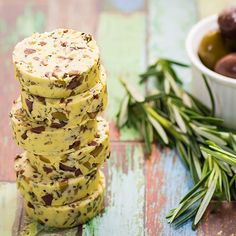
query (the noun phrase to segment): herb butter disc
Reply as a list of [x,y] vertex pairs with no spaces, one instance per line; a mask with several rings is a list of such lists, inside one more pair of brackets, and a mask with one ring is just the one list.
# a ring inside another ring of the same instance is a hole
[[16,79],[20,82],[22,88],[26,91],[32,94],[44,97],[53,98],[62,98],[81,93],[91,88],[99,81],[100,73],[100,61],[99,50],[93,37],[89,34],[70,29],[57,29],[53,31],[42,33],[36,33],[18,43],[13,52],[13,61]]
[[29,116],[32,120],[39,121],[45,121],[49,126],[54,127],[59,127],[64,124],[70,123],[70,125],[76,125],[84,123],[90,119],[94,119],[98,115],[105,110],[107,103],[107,99],[106,76],[104,71],[102,68],[101,73],[101,78],[99,82],[93,87],[87,91],[77,95],[71,96],[67,98],[57,99],[40,97],[31,94],[22,89],[21,98],[23,108],[26,110]]
[[51,155],[40,155],[28,152],[25,153],[30,163],[40,174],[46,178],[54,180],[60,178],[71,178],[86,175],[101,167],[109,156],[110,152],[109,131],[108,123],[104,119],[98,118],[98,131],[95,139],[90,143],[86,146],[76,151],[69,153],[65,154]]
[[105,177],[101,175],[98,187],[92,194],[80,200],[67,205],[59,206],[46,206],[40,205],[30,201],[24,200],[25,209],[29,217],[30,217],[46,225],[51,227],[64,228],[73,227],[77,225],[82,224],[86,222],[94,217],[102,211],[104,207]]
[[19,98],[13,105],[10,115],[11,119],[11,124],[13,132],[13,136],[16,141],[18,145],[27,151],[39,154],[53,154],[55,155],[63,153],[68,153],[77,150],[91,142],[95,138],[97,131],[97,119],[90,120],[86,123],[80,126],[74,126],[68,127],[68,125],[59,128],[53,128],[48,126],[43,122],[34,122],[30,121],[28,116],[26,112],[22,107],[20,100]]
[[73,178],[62,178],[60,177],[56,180],[51,180],[42,176],[38,171],[31,166],[29,162],[25,154],[19,155],[15,158],[15,169],[17,176],[17,186],[21,194],[25,200],[48,206],[55,206],[68,204],[78,200],[90,194],[97,188],[101,174],[101,171],[94,170],[94,171],[85,176],[81,176]]

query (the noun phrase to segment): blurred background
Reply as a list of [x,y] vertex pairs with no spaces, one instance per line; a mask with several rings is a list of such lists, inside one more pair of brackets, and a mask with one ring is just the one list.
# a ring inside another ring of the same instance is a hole
[[[62,27],[75,29],[93,34],[99,44],[101,51],[102,59],[108,74],[109,102],[109,107],[107,111],[107,115],[111,122],[111,126],[112,130],[111,135],[112,140],[122,139],[127,140],[134,135],[127,132],[119,133],[113,124],[118,107],[119,101],[122,96],[122,91],[119,84],[116,79],[119,75],[130,79],[134,85],[138,80],[137,75],[145,69],[146,65],[154,61],[158,57],[167,57],[182,61],[187,62],[186,54],[184,48],[185,38],[191,26],[199,19],[218,12],[222,9],[235,3],[235,0],[156,0],[37,0],[0,0],[0,85],[0,180],[14,180],[14,174],[12,168],[14,157],[19,151],[13,142],[10,133],[8,116],[13,100],[17,98],[19,93],[19,86],[13,77],[13,69],[11,61],[11,56],[14,45],[21,39],[30,35],[34,32],[38,32],[49,31],[56,28]],[[190,76],[185,74],[184,78],[186,87],[189,87],[191,80]]]

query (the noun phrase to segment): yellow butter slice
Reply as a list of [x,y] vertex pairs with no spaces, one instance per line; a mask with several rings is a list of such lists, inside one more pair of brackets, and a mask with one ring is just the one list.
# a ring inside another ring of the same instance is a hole
[[34,122],[30,121],[28,116],[26,112],[22,108],[20,100],[18,99],[13,106],[10,114],[11,120],[11,125],[13,132],[13,136],[16,141],[18,145],[27,151],[39,154],[53,154],[55,155],[63,153],[68,153],[77,150],[91,142],[95,138],[97,131],[97,120],[90,120],[86,123],[80,126],[76,126],[68,127],[68,125],[59,128],[53,128],[48,126],[43,122]]
[[91,88],[99,81],[100,67],[100,61],[99,50],[93,37],[89,34],[70,29],[57,29],[52,32],[36,33],[18,43],[13,52],[13,61],[15,72],[15,76],[24,90],[35,95],[52,98],[61,98],[66,97],[83,92]]
[[16,157],[15,162],[15,169],[17,176],[17,186],[20,192],[24,199],[33,203],[49,206],[58,206],[68,204],[78,200],[87,196],[93,192],[98,186],[99,181],[101,176],[101,171],[94,170],[94,171],[85,176],[81,176],[72,178],[66,178],[58,177],[58,179],[52,180],[48,178],[43,176],[35,169],[31,166],[25,154],[21,154]]
[[28,216],[48,226],[53,227],[62,228],[73,227],[77,225],[82,224],[86,222],[94,217],[102,211],[104,207],[105,177],[102,175],[100,179],[100,183],[97,189],[92,194],[85,198],[68,205],[60,206],[46,206],[40,205],[30,202],[26,200],[24,202],[25,208]]
[[86,122],[90,119],[94,119],[98,115],[105,110],[107,103],[107,99],[106,76],[103,69],[101,72],[101,79],[94,87],[83,93],[66,98],[60,99],[46,98],[33,95],[27,92],[23,89],[21,94],[22,106],[27,112],[29,116],[32,120],[39,121],[45,121],[49,126],[54,127],[60,126],[61,123],[65,124],[70,123],[70,125],[75,125],[82,124]]
[[108,123],[103,119],[99,118],[98,125],[98,130],[96,138],[88,145],[76,151],[67,154],[49,155],[40,155],[29,152],[26,153],[28,159],[30,163],[39,173],[46,178],[51,179],[66,178],[70,178],[82,175],[86,175],[103,165],[105,161],[109,156],[110,152],[109,131]]

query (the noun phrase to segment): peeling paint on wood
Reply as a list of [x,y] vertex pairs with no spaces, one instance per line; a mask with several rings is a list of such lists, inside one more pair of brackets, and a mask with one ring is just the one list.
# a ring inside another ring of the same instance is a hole
[[98,19],[99,17],[101,1],[97,0],[69,0],[49,0],[48,3],[48,10],[47,15],[48,15],[46,27],[46,30],[50,31],[56,28],[61,27],[70,28],[95,35],[96,32]]
[[6,236],[11,236],[12,234],[12,226],[13,226],[16,214],[17,204],[17,194],[16,187],[15,183],[0,182],[0,234]]
[[102,217],[97,217],[84,227],[83,232],[84,236],[95,235],[101,236],[108,235],[116,236],[125,235],[144,235],[144,210],[144,177],[143,168],[144,162],[142,151],[142,145],[137,143],[129,144],[122,143],[124,144],[113,144],[112,154],[107,164],[106,170],[107,176],[107,194],[106,207],[105,211],[102,215]]
[[[183,195],[187,192],[190,187],[189,183],[190,177],[187,171],[183,166],[179,159],[176,159],[175,153],[167,149],[161,150],[157,148],[150,159],[145,162],[146,192],[146,207],[145,232],[149,235],[155,235],[158,231],[158,235],[196,235],[196,233],[191,230],[190,224],[186,224],[183,228],[176,230],[166,222],[165,217],[168,213],[169,210],[176,206]],[[193,25],[196,20],[195,1],[181,0],[171,0],[171,7],[169,7],[170,3],[164,0],[155,1],[155,0],[148,1],[148,23],[148,59],[149,63],[153,63],[158,57],[165,57],[182,61],[187,61],[185,50],[185,39],[189,29]],[[190,72],[188,71],[180,71],[181,74],[186,86],[189,87],[191,81]],[[152,83],[150,83],[147,89],[152,89]],[[184,11],[181,6],[184,6]]]
[[[145,16],[144,12],[139,12],[127,15],[118,14],[115,12],[101,12],[97,35],[103,62],[108,75],[108,83],[109,105],[106,113],[109,119],[114,123],[116,114],[119,108],[119,104],[124,94],[124,92],[118,80],[119,77],[124,77],[130,83],[133,85],[137,85],[139,80],[138,74],[144,70],[145,62]],[[120,134],[120,140],[128,140],[138,138],[137,133],[131,130],[122,130]],[[111,139],[116,139],[117,136],[113,137],[111,133]]]
[[[1,72],[0,83],[5,86],[0,86],[0,133],[1,131],[0,140],[0,167],[4,166],[0,172],[0,180],[14,180],[13,161],[16,154],[20,152],[20,150],[13,141],[9,125],[9,112],[14,98],[15,100],[19,93],[19,86],[13,77],[13,68],[11,63],[12,49],[15,43],[23,37],[29,36],[31,34],[36,31],[42,31],[44,24],[44,19],[45,15],[39,9],[35,10],[33,2],[27,1],[20,3],[13,1],[0,1],[0,12],[2,25],[5,24],[0,33],[1,40],[0,43],[0,74]],[[6,166],[6,159],[8,163]]]
[[[89,236],[90,235],[111,235],[115,236],[124,235],[144,235],[144,218],[145,210],[144,212],[145,198],[145,185],[144,170],[143,168],[144,164],[143,149],[142,144],[136,143],[132,143],[128,144],[124,143],[112,143],[112,154],[104,170],[107,180],[106,207],[104,212],[83,226],[83,235]],[[28,230],[32,232],[42,231],[42,227],[36,223],[32,223],[27,218],[24,213],[20,213],[22,209],[18,208],[18,212],[17,217],[21,216],[22,219],[18,221],[20,225],[14,225],[14,228],[18,228],[22,230],[27,226]],[[77,235],[79,228],[75,228],[66,230],[61,230],[48,232],[43,230],[39,235]],[[9,188],[9,186],[16,192],[10,194],[16,203],[17,202],[16,185],[10,183],[5,185]],[[14,221],[14,214],[7,226],[9,233]],[[11,206],[11,201],[4,205],[6,209]],[[14,210],[15,212],[17,206],[15,202]],[[1,194],[1,199],[4,199]]]
[[145,174],[146,182],[145,186],[146,190],[146,201],[145,199],[146,207],[145,228],[145,232],[149,235],[174,235],[172,236],[184,235],[193,236],[197,233],[191,230],[191,223],[185,224],[182,228],[176,229],[172,226],[167,223],[165,217],[168,213],[170,209],[175,208],[181,198],[188,190],[191,185],[191,178],[178,157],[176,160],[176,152],[166,149],[160,150],[155,147],[154,151],[152,155],[149,159],[145,161]]
[[[212,212],[213,204],[208,210],[203,222],[197,232],[192,231],[190,223],[185,224],[183,228],[175,229],[165,221],[165,217],[169,210],[177,205],[179,200],[188,190],[192,186],[189,174],[173,151],[167,149],[161,150],[157,147],[149,160],[144,158],[142,145],[136,131],[125,129],[121,132],[117,129],[114,122],[119,102],[124,93],[117,79],[120,75],[126,77],[129,83],[136,85],[138,81],[138,74],[144,70],[147,64],[151,62],[159,56],[164,56],[183,61],[187,61],[184,46],[184,40],[189,29],[196,20],[198,15],[203,16],[217,11],[223,6],[231,4],[232,0],[201,1],[175,0],[168,1],[162,0],[132,0],[123,7],[123,0],[106,0],[102,1],[94,0],[59,0],[6,1],[0,0],[0,34],[2,38],[1,45],[0,66],[1,72],[0,81],[3,85],[0,90],[0,110],[0,180],[14,180],[13,163],[14,154],[20,152],[12,141],[8,125],[8,113],[13,99],[19,90],[16,81],[12,79],[11,53],[8,49],[20,38],[28,35],[35,31],[49,30],[59,27],[71,27],[95,34],[101,48],[102,58],[108,73],[109,105],[107,115],[111,123],[112,154],[104,170],[107,178],[106,210],[87,224],[72,229],[42,232],[38,235],[65,235],[69,236],[112,235],[130,235],[134,236],[139,235],[155,236],[162,235],[181,235],[185,236],[200,235],[208,236],[217,235],[233,235],[236,231],[233,221],[235,217],[235,204],[222,203],[219,209]],[[27,220],[21,206],[18,202],[15,183],[0,182],[0,235],[18,235]],[[190,82],[189,73],[180,72],[188,89]],[[39,231],[41,226],[34,223],[29,225],[33,231]],[[139,92],[145,92],[143,87]]]
[[217,202],[212,202],[208,208],[208,210],[204,217],[204,221],[199,226],[198,231],[198,235],[200,236],[207,235],[212,236],[210,235],[223,236],[235,236],[236,234],[236,226],[235,222],[236,216],[236,205],[234,201],[234,203],[222,202],[223,203]]
[[[149,15],[148,16],[148,35],[148,62],[152,63],[159,57],[164,57],[185,62],[189,61],[188,60],[185,50],[185,41],[187,34],[191,27],[196,21],[197,17],[195,1],[183,0],[171,0],[171,2],[164,0],[150,0],[148,6]],[[183,79],[186,87],[190,89],[191,77],[191,72],[188,70],[180,70],[181,79]]]
[[0,33],[2,33],[6,36],[1,41],[1,49],[5,51],[6,52],[7,51],[22,38],[31,35],[33,32],[42,31],[45,21],[45,16],[42,12],[37,10],[35,11],[33,10],[31,1],[30,3],[29,1],[25,6],[22,13],[15,19],[15,25],[12,26],[12,28],[4,27],[4,30]]

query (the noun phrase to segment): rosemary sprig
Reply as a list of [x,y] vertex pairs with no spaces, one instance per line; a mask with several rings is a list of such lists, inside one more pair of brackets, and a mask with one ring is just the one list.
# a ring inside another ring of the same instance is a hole
[[169,211],[167,218],[168,222],[177,225],[179,225],[194,217],[193,222],[193,228],[195,228],[201,219],[210,201],[214,198],[227,201],[236,200],[236,143],[234,135],[223,128],[222,125],[223,120],[213,116],[215,109],[215,105],[214,98],[206,78],[203,76],[212,104],[212,109],[209,109],[192,95],[183,89],[181,81],[175,70],[175,66],[187,67],[187,65],[167,59],[158,59],[154,64],[149,66],[146,72],[140,75],[140,83],[147,83],[150,79],[154,79],[155,85],[155,92],[144,97],[139,94],[122,79],[121,82],[126,91],[126,95],[120,105],[119,111],[117,115],[117,123],[120,128],[124,126],[133,127],[141,134],[144,139],[146,152],[150,154],[153,140],[158,139],[161,145],[176,148],[180,156],[185,164],[189,169],[195,185],[180,202],[178,207]]

